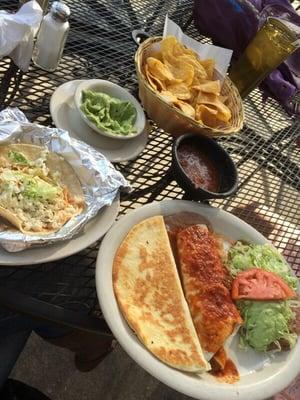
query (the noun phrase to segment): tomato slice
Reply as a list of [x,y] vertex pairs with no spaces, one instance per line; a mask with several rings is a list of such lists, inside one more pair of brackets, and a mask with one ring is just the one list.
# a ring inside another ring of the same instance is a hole
[[294,297],[296,296],[295,292],[289,288],[289,287],[277,274],[257,268],[252,268],[238,274],[234,280],[232,286],[232,298],[235,300],[243,299],[262,300],[282,300]]

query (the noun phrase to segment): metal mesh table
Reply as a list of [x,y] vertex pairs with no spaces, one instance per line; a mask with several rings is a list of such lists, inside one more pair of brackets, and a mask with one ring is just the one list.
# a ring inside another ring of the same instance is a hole
[[[132,29],[143,29],[151,35],[161,34],[166,13],[192,37],[202,40],[192,23],[192,2],[188,0],[169,1],[165,0],[96,0],[76,1],[66,0],[72,11],[71,30],[62,61],[55,73],[46,73],[34,66],[24,75],[5,59],[0,62],[0,75],[2,79],[0,94],[0,107],[18,106],[32,122],[50,125],[49,102],[51,95],[57,86],[71,79],[96,78],[106,79],[124,86],[137,96],[137,84],[133,59],[137,47],[131,36]],[[238,134],[217,139],[236,161],[239,173],[239,189],[236,195],[229,199],[212,201],[212,205],[222,207],[250,223],[272,241],[285,255],[297,274],[300,276],[299,207],[300,170],[299,166],[300,154],[299,142],[300,124],[287,116],[273,99],[262,105],[260,91],[255,91],[245,100],[246,120],[244,129]],[[101,317],[96,296],[94,276],[96,259],[99,242],[79,253],[59,261],[41,265],[16,267],[0,267],[0,304],[19,312],[61,323],[99,332],[108,330],[102,320],[91,315]],[[134,192],[121,198],[121,215],[154,200],[180,199],[184,194],[174,181],[165,185],[165,175],[170,166],[172,137],[151,122],[151,131],[147,147],[136,160],[115,165],[133,185]],[[16,8],[17,2],[2,0],[1,7],[11,11]]]

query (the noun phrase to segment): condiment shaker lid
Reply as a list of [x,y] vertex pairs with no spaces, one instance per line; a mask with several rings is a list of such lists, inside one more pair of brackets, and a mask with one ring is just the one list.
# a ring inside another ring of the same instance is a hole
[[58,1],[56,1],[52,3],[50,11],[53,16],[54,17],[59,19],[62,21],[67,21],[70,16],[70,9],[67,5],[62,2]]

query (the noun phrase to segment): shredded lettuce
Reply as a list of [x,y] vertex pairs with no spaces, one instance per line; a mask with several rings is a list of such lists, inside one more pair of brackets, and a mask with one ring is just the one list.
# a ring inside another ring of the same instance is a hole
[[8,155],[10,159],[16,163],[24,165],[29,165],[29,163],[27,159],[21,152],[13,151],[9,151]]
[[232,276],[234,277],[238,275],[238,273],[254,267],[260,268],[267,271],[275,273],[281,277],[292,289],[296,290],[298,285],[298,280],[292,273],[289,265],[284,258],[273,246],[268,244],[262,245],[256,245],[252,244],[248,245],[238,242],[229,250],[229,268]]
[[33,179],[27,179],[24,183],[24,189],[23,194],[24,196],[33,200],[45,201],[49,201],[54,200],[59,193],[60,193],[60,189],[59,188],[44,181],[32,178]]
[[238,304],[244,323],[244,324],[240,331],[240,344],[242,348],[250,346],[257,351],[264,352],[268,350],[271,344],[275,344],[280,349],[279,339],[285,339],[289,343],[291,348],[295,345],[297,338],[296,334],[290,332],[290,326],[295,317],[288,301],[240,301]]
[[36,201],[52,201],[61,193],[62,189],[59,187],[49,183],[37,177],[33,177],[29,175],[22,172],[16,171],[6,170],[1,173],[0,177],[2,178],[3,182],[0,186],[1,195],[5,195],[5,192],[10,193],[11,196],[15,196],[17,195],[20,200],[22,197]]
[[[295,314],[292,309],[296,304],[300,305],[298,300],[278,301],[259,301],[241,300],[237,304],[244,322],[240,330],[240,344],[242,348],[250,346],[256,350],[262,352],[270,350],[270,345],[275,346],[280,350],[280,338],[288,342],[291,349],[297,341],[297,335],[292,330],[293,321],[295,320]],[[254,267],[275,273],[283,279],[292,289],[297,290],[298,284],[297,278],[293,275],[290,267],[281,254],[272,246],[268,244],[263,245],[245,244],[238,242],[229,250],[228,259],[228,266],[232,276],[236,277],[238,273]]]

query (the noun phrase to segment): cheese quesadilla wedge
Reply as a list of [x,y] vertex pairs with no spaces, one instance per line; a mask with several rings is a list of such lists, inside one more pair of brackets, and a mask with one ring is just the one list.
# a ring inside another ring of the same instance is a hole
[[159,359],[172,367],[189,372],[199,372],[209,369],[209,365],[204,358],[201,348],[182,289],[175,262],[170,245],[163,217],[156,216],[147,219],[136,225],[131,229],[121,244],[115,255],[113,266],[113,281],[114,291],[120,308],[126,320],[144,345]]
[[177,249],[179,261],[179,265],[184,291],[198,336],[202,347],[204,351],[214,354],[223,346],[226,340],[234,331],[237,325],[243,323],[238,311],[231,298],[230,289],[230,276],[228,271],[223,263],[220,255],[221,251],[217,240],[205,225],[194,225],[180,231],[177,235]]
[[59,155],[49,151],[44,147],[27,144],[0,145],[0,216],[7,220],[22,232],[28,234],[49,234],[57,231],[67,222],[83,211],[85,205],[84,196],[80,182],[71,166]]

